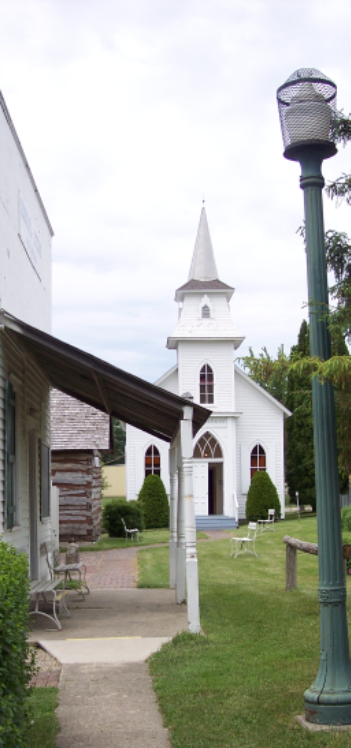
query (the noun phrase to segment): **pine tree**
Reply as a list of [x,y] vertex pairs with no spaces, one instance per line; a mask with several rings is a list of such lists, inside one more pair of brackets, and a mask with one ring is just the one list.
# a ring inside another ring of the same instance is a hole
[[[309,374],[289,369],[288,377],[286,406],[293,414],[286,422],[285,428],[286,440],[286,479],[290,498],[294,501],[298,490],[300,504],[311,504],[314,509],[316,505],[314,452],[313,441],[312,396],[311,378]],[[295,362],[310,355],[309,330],[308,323],[304,319],[300,328],[297,345],[292,347],[290,355],[290,361]]]

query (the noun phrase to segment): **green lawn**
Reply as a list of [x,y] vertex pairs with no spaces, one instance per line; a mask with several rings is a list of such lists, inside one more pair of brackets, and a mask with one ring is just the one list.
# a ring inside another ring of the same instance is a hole
[[56,748],[56,737],[58,729],[58,720],[55,713],[58,703],[58,688],[42,688],[33,688],[29,697],[32,711],[32,717],[33,723],[29,729],[27,736],[27,748]]
[[[303,693],[313,682],[319,667],[319,608],[317,600],[318,572],[318,558],[307,554],[298,553],[298,590],[285,593],[285,544],[281,541],[285,534],[313,542],[317,541],[316,518],[306,518],[277,523],[275,532],[260,533],[257,543],[258,558],[249,555],[229,558],[229,540],[200,542],[198,546],[201,618],[204,636],[183,633],[150,659],[150,668],[166,725],[171,729],[172,748],[296,748],[328,746],[342,748],[350,745],[351,733],[308,733],[296,722],[295,716],[303,713]],[[168,586],[168,548],[146,549],[138,555],[140,586],[151,586],[155,578],[159,586]],[[351,614],[349,605],[348,614],[350,624]],[[238,531],[244,534],[245,527]]]
[[[80,552],[91,551],[112,550],[110,549],[123,548],[133,546],[144,546],[158,544],[168,544],[169,540],[170,534],[168,529],[161,529],[157,530],[146,530],[139,534],[139,541],[122,538],[112,538],[105,534],[101,536],[100,540],[93,544],[89,545],[80,544]],[[207,537],[203,532],[198,532],[197,535],[198,539]],[[60,549],[64,552],[67,546],[64,546]]]

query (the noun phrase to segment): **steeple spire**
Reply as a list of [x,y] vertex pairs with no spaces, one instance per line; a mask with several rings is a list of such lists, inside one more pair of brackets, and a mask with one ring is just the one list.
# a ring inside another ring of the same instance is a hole
[[188,280],[208,281],[218,279],[218,275],[208,224],[205,208],[203,205],[201,212],[199,225]]

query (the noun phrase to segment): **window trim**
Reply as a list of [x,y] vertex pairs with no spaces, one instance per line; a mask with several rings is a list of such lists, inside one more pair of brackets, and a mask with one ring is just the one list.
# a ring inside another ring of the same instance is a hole
[[51,469],[50,450],[50,446],[46,444],[40,439],[40,517],[41,521],[48,520],[51,516]]
[[[16,527],[18,520],[17,516],[18,506],[17,496],[18,492],[17,488],[18,484],[18,473],[17,469],[18,461],[18,403],[15,389],[10,379],[7,379],[5,390],[5,456],[4,464],[5,472],[5,484],[4,488],[5,500],[5,518],[6,530],[11,530]],[[10,417],[12,420],[12,432],[13,452],[9,451],[9,439],[10,435],[9,431],[10,421]],[[9,494],[9,484],[11,475],[11,497]],[[10,463],[13,466],[9,468]]]

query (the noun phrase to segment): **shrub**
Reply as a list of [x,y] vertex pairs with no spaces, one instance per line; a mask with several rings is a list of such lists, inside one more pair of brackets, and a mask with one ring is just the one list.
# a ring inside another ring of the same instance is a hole
[[253,476],[247,497],[246,510],[246,516],[248,520],[267,519],[269,509],[275,509],[276,514],[276,518],[280,518],[281,510],[280,503],[277,490],[270,477],[266,471],[257,471]]
[[146,477],[139,493],[138,500],[142,507],[145,523],[145,528],[150,529],[165,528],[169,526],[169,504],[164,484],[159,476],[152,474]]
[[351,506],[347,506],[342,509],[341,514],[341,526],[343,531],[347,532],[351,532]]
[[125,533],[122,521],[122,517],[126,524],[127,528],[131,529],[137,527],[141,532],[144,528],[144,523],[142,509],[140,505],[137,501],[131,501],[129,502],[124,499],[115,499],[106,503],[103,508],[103,526],[110,537],[125,537]]
[[28,571],[28,564],[26,556],[17,552],[12,546],[0,541],[0,566],[1,570],[0,579],[0,745],[9,748],[21,748],[27,745],[25,734],[29,721],[29,713],[28,696],[30,692],[28,686],[35,671],[34,656],[30,654],[29,646],[27,641],[28,629],[28,594],[29,590]]

